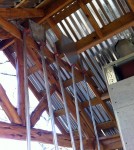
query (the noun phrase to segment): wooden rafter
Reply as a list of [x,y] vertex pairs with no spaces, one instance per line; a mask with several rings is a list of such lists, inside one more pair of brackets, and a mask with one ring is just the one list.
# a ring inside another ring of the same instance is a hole
[[7,96],[6,93],[1,84],[0,85],[0,104],[3,109],[4,110],[8,117],[11,122],[11,123],[22,124],[22,122],[18,114],[17,113],[17,112],[14,106],[12,105]]
[[11,19],[21,19],[30,18],[34,18],[43,17],[45,14],[43,10],[42,9],[28,8],[0,8],[0,16],[4,17],[2,18]]
[[96,34],[94,31],[93,33],[89,35],[84,38],[83,37],[80,41],[76,42],[77,48],[77,53],[80,53],[100,43],[123,31],[133,26],[134,26],[134,13],[131,12],[127,14],[118,19],[117,19],[113,22],[107,25],[103,28],[101,29],[104,36],[102,38],[98,39]]
[[134,1],[132,0],[127,0],[128,3],[133,12],[134,12]]
[[74,1],[72,0],[63,0],[65,1],[61,0],[56,0],[58,1],[53,2],[50,8],[49,6],[48,9],[45,10],[45,16],[37,22],[41,24],[42,23],[51,16],[55,13],[59,11],[61,9],[66,6],[70,3]]
[[104,137],[100,138],[100,140],[104,147],[104,149],[108,150],[119,149],[117,148],[122,148],[122,145],[121,140],[119,135],[114,135],[112,136]]

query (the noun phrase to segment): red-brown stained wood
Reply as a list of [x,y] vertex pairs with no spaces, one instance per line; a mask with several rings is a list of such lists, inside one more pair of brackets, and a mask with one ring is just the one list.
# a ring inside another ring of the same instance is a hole
[[42,9],[28,8],[0,8],[0,16],[1,16],[6,19],[19,19],[32,18],[43,17],[45,15],[43,10]]
[[13,36],[14,36],[19,39],[21,40],[22,39],[21,34],[19,30],[20,29],[17,29],[15,25],[14,25],[8,21],[1,17],[0,18],[0,27],[4,29],[4,30],[8,32]]
[[11,123],[22,124],[21,120],[18,114],[17,113],[17,112],[14,106],[12,105],[7,96],[6,93],[1,84],[0,85],[0,104],[3,109],[11,122]]
[[30,119],[31,117],[31,128],[32,126],[33,128],[36,123],[40,118],[40,117],[44,111],[48,108],[47,100],[46,100],[44,96],[39,102],[39,103],[32,113]]
[[133,12],[134,12],[134,1],[132,0],[127,0],[128,3]]
[[20,116],[24,126],[26,122],[25,111],[25,94],[24,79],[24,64],[23,49],[23,44],[20,40],[16,40],[15,46],[16,50],[17,57],[16,58],[16,67],[17,83],[17,88],[18,102],[18,106],[17,110],[19,115]]
[[[7,123],[1,122],[0,123],[0,137],[2,138],[6,138],[20,140],[26,140],[26,127],[17,125],[12,125]],[[53,144],[53,139],[52,132],[48,131],[46,131],[38,129],[31,129],[31,140],[34,141],[40,142],[42,143]],[[57,134],[58,138],[58,142],[59,146],[67,147],[71,147],[71,141],[69,136],[67,135]],[[91,150],[93,150],[92,143],[93,139],[90,139],[90,141],[85,139],[83,139],[83,143],[85,144],[85,147],[87,147]],[[76,138],[75,136],[75,141],[77,146],[79,146],[79,140],[78,135]]]
[[103,145],[105,150],[110,150],[122,148],[122,144],[119,134],[111,136],[107,136],[99,138],[100,141]]

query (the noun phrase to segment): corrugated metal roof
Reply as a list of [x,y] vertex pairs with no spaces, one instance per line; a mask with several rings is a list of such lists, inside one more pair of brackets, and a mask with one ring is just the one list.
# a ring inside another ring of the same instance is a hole
[[[119,58],[116,55],[114,47],[118,40],[126,38],[131,38],[132,35],[134,35],[134,32],[132,28],[130,28],[114,36],[91,48],[80,54],[79,55],[83,61],[85,70],[92,70],[93,74],[92,78],[96,84],[97,87],[102,94],[107,91],[106,85],[102,69],[103,66]],[[109,0],[94,0],[90,3],[87,3],[87,7],[94,17],[100,28],[101,28],[119,18],[130,11],[125,0],[117,0],[113,1]],[[71,38],[75,43],[84,37],[88,36],[95,31],[93,27],[82,10],[81,8],[75,12],[58,23],[57,25],[63,34]],[[93,110],[95,117],[96,123],[98,124],[110,121],[110,117],[101,104],[97,104],[99,105],[93,106]],[[38,71],[29,76],[29,79],[37,90],[39,92],[45,89],[43,77],[42,72]],[[76,84],[77,96],[79,102],[87,101],[87,93],[84,81],[82,81]],[[53,43],[57,41],[58,39],[51,29],[49,29],[46,34],[47,40],[46,44],[49,50],[53,53]],[[54,92],[51,97],[54,111],[59,110],[65,108],[57,92]],[[73,75],[61,67],[61,73],[63,81],[70,79]],[[65,115],[57,117],[57,118],[67,132],[68,130],[67,123]],[[102,130],[107,135],[112,135],[118,133],[118,129],[114,128]],[[71,125],[73,130],[76,131],[77,129],[77,124],[70,114]],[[49,66],[55,73],[56,78],[58,79],[57,74],[57,68],[55,62]],[[29,68],[35,65],[34,61],[28,56],[28,68]],[[90,99],[96,98],[93,92],[90,87],[88,87]],[[69,87],[66,87],[67,91],[73,96],[73,88],[71,84]],[[91,116],[90,112],[89,107],[84,109],[91,121]],[[113,111],[111,103],[108,99],[106,103],[109,108]],[[97,12],[101,16],[99,17],[97,16]],[[15,58],[15,53],[13,53],[13,57]],[[66,58],[61,58],[66,61]],[[96,12],[94,8],[95,7],[97,11]]]

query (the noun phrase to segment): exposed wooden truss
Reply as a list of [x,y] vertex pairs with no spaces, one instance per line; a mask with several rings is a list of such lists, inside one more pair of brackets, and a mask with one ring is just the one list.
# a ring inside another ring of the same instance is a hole
[[[59,0],[55,1],[51,0],[43,1],[35,6],[35,8],[27,8],[31,3],[27,0],[22,0],[20,3],[16,4],[15,8],[11,8],[7,9],[3,8],[0,8],[0,23],[1,31],[0,38],[3,39],[0,46],[0,50],[3,50],[8,57],[11,62],[17,69],[18,82],[22,88],[18,90],[19,94],[19,103],[18,114],[17,112],[8,99],[2,87],[0,85],[0,97],[1,101],[0,103],[3,109],[6,113],[12,123],[25,125],[24,104],[24,98],[23,79],[24,77],[19,74],[23,72],[23,66],[22,53],[22,32],[12,23],[8,19],[16,19],[37,18],[33,20],[40,24],[48,23],[51,29],[54,31],[59,39],[61,35],[61,31],[57,27],[57,23],[64,19],[73,13],[77,10],[81,8],[93,27],[94,27],[94,32],[81,39],[76,42],[77,47],[76,52],[79,53],[83,52],[87,49],[92,47],[117,34],[129,28],[134,26],[134,4],[133,0],[127,0],[128,3],[132,11],[109,23],[110,24],[105,25],[101,19],[103,26],[102,28],[99,27],[96,21],[92,15],[87,8],[85,4],[89,3],[92,5],[92,0],[80,0],[76,1],[70,0]],[[98,104],[101,104],[110,117],[110,121],[103,123],[97,125],[98,130],[111,128],[113,127],[117,127],[115,119],[113,114],[111,110],[106,105],[105,101],[109,99],[108,93],[103,94],[99,92],[94,82],[91,77],[94,75],[90,69],[86,73],[88,83],[94,93],[96,97],[92,101],[92,105],[94,106]],[[39,103],[31,115],[31,126],[33,127],[39,119],[44,110],[48,110],[45,93],[38,92],[29,80],[29,86],[39,101]],[[17,139],[24,140],[26,136],[25,128],[20,126],[15,126],[0,122],[0,129],[1,137],[4,137]],[[42,72],[42,66],[37,52],[39,48],[38,44],[30,37],[32,36],[27,36],[27,43],[28,53],[31,57],[35,63],[35,65],[28,69],[29,76],[40,70]],[[88,107],[89,105],[87,101],[79,103],[81,123],[83,132],[86,138],[94,140],[94,133],[92,124],[87,115],[84,109]],[[57,92],[61,98],[60,88],[59,84],[55,78],[53,70],[50,67],[50,63],[51,64],[55,61],[54,54],[45,47],[44,51],[47,58],[47,68],[49,76],[51,76],[48,81],[52,84],[56,85],[51,89],[51,93]],[[114,149],[122,147],[119,135],[110,137],[100,138],[103,149]],[[43,130],[32,129],[32,140],[49,143],[52,143],[52,136],[50,132],[42,131]],[[70,109],[70,112],[76,121],[76,116],[74,107],[73,98],[66,89],[65,92],[67,99],[67,103]],[[64,109],[61,109],[54,112],[56,124],[61,130],[63,134],[67,133],[56,118],[60,116],[65,115]],[[59,137],[59,144],[62,146],[70,146],[70,139],[68,135],[58,135]],[[59,65],[69,72],[71,72],[71,66],[62,60],[63,55],[59,55],[58,59]],[[14,60],[9,51],[11,45],[16,43],[17,63],[15,64]],[[74,70],[77,75],[76,82],[79,82],[83,80],[83,73],[78,64],[78,68]],[[63,82],[65,88],[73,84],[71,78]],[[92,148],[94,144],[90,142],[88,146],[86,145],[89,141],[85,139],[85,147]],[[78,137],[75,142],[79,143]],[[22,136],[21,132],[22,130],[24,134]],[[16,129],[17,133],[13,134]],[[59,15],[56,14],[60,11]],[[27,28],[27,25],[23,26]],[[69,6],[69,9],[66,7]],[[43,137],[47,136],[47,138]],[[61,10],[66,9],[63,11]]]

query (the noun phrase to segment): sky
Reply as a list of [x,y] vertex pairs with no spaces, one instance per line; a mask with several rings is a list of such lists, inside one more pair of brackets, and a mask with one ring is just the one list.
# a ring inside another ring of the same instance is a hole
[[[2,51],[0,51],[0,82],[5,90],[8,97],[10,101],[14,106],[15,107],[17,107],[17,88],[16,71],[12,65]],[[0,143],[1,149],[6,150],[12,150],[10,149],[19,150],[27,150],[26,145],[27,145],[26,141],[21,141],[5,139],[0,138]],[[40,120],[36,123],[35,128],[43,129],[45,130],[52,131],[51,128],[51,123],[50,118],[45,110],[40,118]],[[54,147],[53,145],[43,144],[36,142],[31,142],[31,149],[34,150],[50,150],[54,149]],[[38,101],[30,90],[29,90],[30,108],[30,112],[32,112],[37,105],[38,103]],[[4,111],[3,111],[1,107],[0,108],[0,121],[6,122],[8,123],[10,122]],[[59,129],[56,126],[56,129],[57,133],[61,133]],[[65,148],[61,150],[68,150]],[[31,101],[32,99],[32,103]]]

